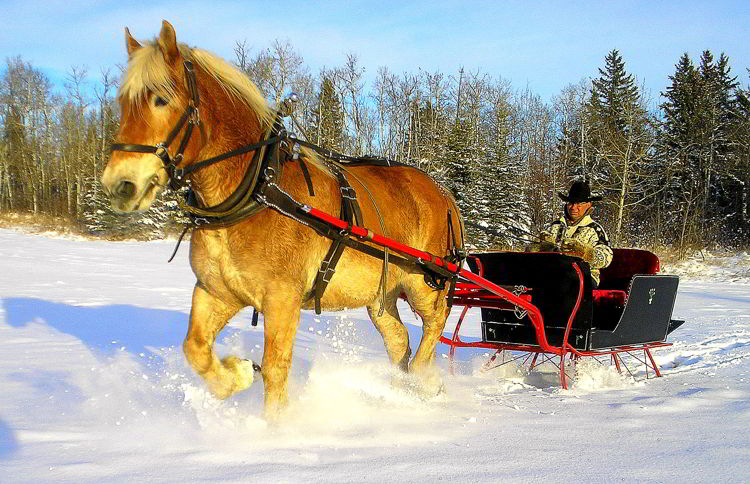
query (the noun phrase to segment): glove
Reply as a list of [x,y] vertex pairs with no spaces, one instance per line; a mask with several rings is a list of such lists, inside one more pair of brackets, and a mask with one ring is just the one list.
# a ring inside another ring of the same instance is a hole
[[558,250],[555,244],[545,241],[541,241],[533,243],[526,247],[526,252],[555,252]]
[[538,237],[541,245],[545,244],[554,246],[556,245],[556,241],[554,236],[548,232],[544,231],[542,231]]
[[569,255],[580,258],[587,262],[591,262],[593,260],[594,252],[593,248],[585,246],[583,243],[576,239],[568,238],[563,241],[561,245],[561,251]]
[[558,250],[556,246],[554,237],[549,233],[543,230],[538,237],[538,240],[532,243],[525,248],[525,252],[553,252]]

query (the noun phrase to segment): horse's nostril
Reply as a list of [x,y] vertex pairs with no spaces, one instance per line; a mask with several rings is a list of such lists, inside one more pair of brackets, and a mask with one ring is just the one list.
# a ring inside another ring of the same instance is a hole
[[125,199],[129,199],[134,196],[136,191],[136,187],[134,183],[127,181],[121,181],[115,189],[115,194],[118,198]]

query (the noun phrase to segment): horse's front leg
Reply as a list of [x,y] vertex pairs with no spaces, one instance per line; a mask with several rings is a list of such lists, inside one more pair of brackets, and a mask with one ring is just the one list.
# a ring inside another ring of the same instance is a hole
[[223,399],[249,387],[253,381],[253,363],[231,355],[220,361],[213,350],[215,340],[219,332],[235,314],[239,311],[240,307],[228,304],[208,293],[200,284],[196,284],[193,295],[189,327],[183,346],[184,353],[190,365],[205,381],[212,394],[218,398]]
[[273,299],[264,302],[264,350],[261,373],[263,377],[265,390],[265,415],[268,420],[278,420],[280,413],[286,406],[288,402],[287,385],[297,327],[299,322],[301,302],[299,296],[283,295],[283,291],[275,291]]

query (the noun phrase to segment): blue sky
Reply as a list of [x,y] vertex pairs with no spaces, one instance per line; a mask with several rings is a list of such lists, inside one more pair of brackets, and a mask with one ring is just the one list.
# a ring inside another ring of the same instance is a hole
[[176,1],[0,0],[0,58],[19,55],[58,83],[73,66],[86,67],[93,81],[102,69],[126,61],[123,30],[126,25],[136,38],[144,40],[157,36],[163,18],[174,24],[179,41],[207,49],[231,61],[235,42],[244,40],[255,49],[266,48],[274,39],[289,40],[314,73],[320,68],[343,65],[347,53],[356,53],[370,76],[382,65],[396,73],[439,70],[447,75],[456,73],[459,67],[510,80],[515,89],[527,88],[548,100],[565,86],[596,75],[607,52],[616,47],[624,57],[627,69],[646,85],[655,101],[666,86],[680,55],[687,51],[696,62],[703,49],[727,53],[735,75],[747,86],[750,63],[750,1],[452,1],[288,1],[182,0]]

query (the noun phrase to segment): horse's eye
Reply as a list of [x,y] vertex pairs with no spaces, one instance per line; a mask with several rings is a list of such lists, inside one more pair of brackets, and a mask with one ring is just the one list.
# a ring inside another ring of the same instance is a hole
[[154,101],[154,105],[158,107],[168,106],[168,101],[165,99],[159,96],[155,96]]

